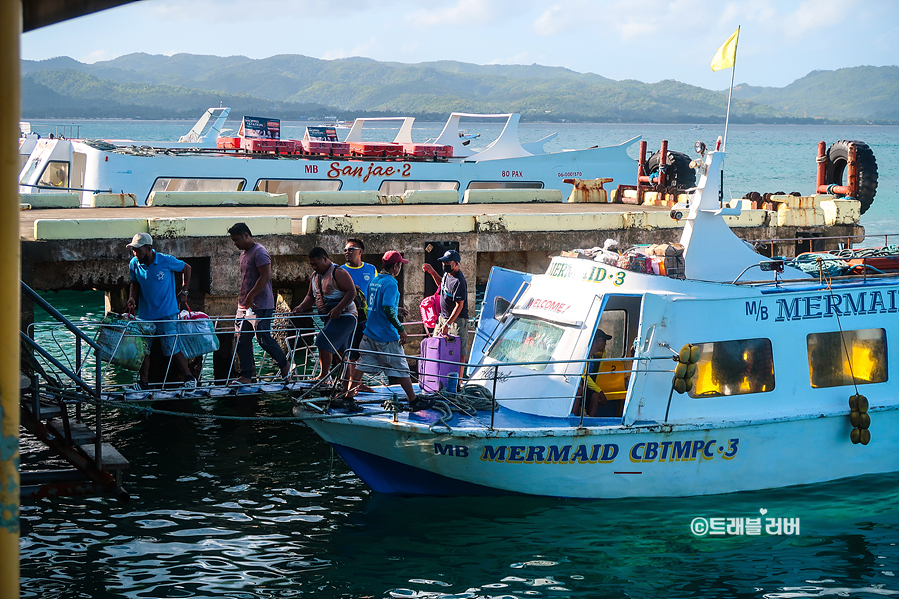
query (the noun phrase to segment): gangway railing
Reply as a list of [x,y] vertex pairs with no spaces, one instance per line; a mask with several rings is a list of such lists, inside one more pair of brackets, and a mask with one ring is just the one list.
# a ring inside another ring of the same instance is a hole
[[[36,341],[21,331],[20,336],[27,347],[38,353],[88,395],[98,400],[101,396],[102,386],[102,365],[99,355],[99,346],[85,333],[26,284],[21,281],[21,288],[23,295],[71,332],[75,338],[75,367],[74,372],[64,365]],[[95,383],[94,388],[80,376],[83,364],[82,341],[95,350]],[[94,434],[94,463],[99,470],[103,469],[102,445],[103,441],[101,411],[98,405],[95,411]],[[35,419],[39,421],[41,417],[40,397],[41,393],[39,377],[35,374],[31,377],[32,397],[32,411]],[[64,405],[61,414],[67,435],[69,428],[68,413]],[[81,402],[76,407],[76,420],[81,421]]]

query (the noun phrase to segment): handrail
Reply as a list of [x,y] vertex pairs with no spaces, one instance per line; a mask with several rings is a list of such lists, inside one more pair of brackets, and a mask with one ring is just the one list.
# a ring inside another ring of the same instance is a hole
[[36,342],[23,332],[20,331],[20,337],[26,344],[41,355],[73,381],[90,395],[99,397],[99,394],[93,389],[79,376],[72,372],[49,353]]
[[854,239],[864,240],[871,237],[884,237],[884,243],[886,244],[889,237],[894,237],[899,236],[899,233],[861,233],[863,234],[814,237],[804,237],[765,239],[741,239],[746,242],[753,244],[771,242],[804,242],[834,240],[845,240],[851,245]]
[[79,338],[85,341],[94,349],[100,351],[100,346],[51,305],[26,284],[21,282],[22,290],[27,297],[55,319],[65,325],[67,329]]

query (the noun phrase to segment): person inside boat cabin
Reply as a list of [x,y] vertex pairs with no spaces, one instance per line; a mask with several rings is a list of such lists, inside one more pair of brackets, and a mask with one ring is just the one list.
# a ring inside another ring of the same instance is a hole
[[362,374],[385,374],[391,384],[400,384],[406,394],[410,404],[415,403],[415,394],[412,384],[408,364],[404,355],[403,345],[407,342],[407,335],[398,314],[400,296],[397,281],[403,265],[409,263],[398,251],[390,250],[382,258],[382,270],[369,287],[368,300],[369,314],[360,346],[361,354],[346,399],[351,399],[360,386]]
[[241,279],[235,323],[238,340],[236,352],[240,363],[240,370],[237,382],[241,384],[249,384],[255,381],[255,364],[252,342],[254,334],[262,349],[268,353],[278,366],[280,377],[285,380],[289,377],[289,365],[285,353],[271,334],[272,319],[275,307],[275,301],[271,282],[272,274],[272,260],[265,247],[255,241],[248,226],[240,221],[227,230],[235,246],[240,250],[240,269]]
[[[345,262],[341,267],[349,273],[355,285],[366,298],[370,283],[375,279],[378,274],[376,266],[362,261],[362,257],[365,247],[363,240],[356,238],[348,238],[345,242],[343,252],[344,252]],[[363,308],[358,315],[358,321],[347,358],[348,365],[347,372],[348,382],[353,380],[356,364],[359,358],[358,348],[361,342],[364,330],[364,324],[367,318],[367,308]],[[345,386],[344,391],[350,388]]]
[[[442,264],[444,274],[441,280],[433,267],[426,262],[423,266],[423,271],[431,275],[440,290],[440,315],[433,336],[459,336],[461,344],[460,348],[461,362],[466,362],[468,346],[468,292],[466,279],[460,268],[461,257],[458,251],[448,249],[439,260]],[[460,367],[460,377],[463,373],[464,367]]]
[[320,247],[315,247],[309,253],[309,262],[314,272],[311,278],[308,292],[302,302],[293,311],[296,315],[310,310],[314,305],[320,317],[327,321],[314,342],[319,351],[320,374],[316,378],[325,379],[329,377],[334,355],[338,354],[342,355],[350,345],[357,322],[357,312],[354,301],[356,294],[356,287],[347,271],[336,266],[329,258],[327,251]]
[[[602,416],[616,416],[614,412],[617,406],[611,405],[602,389],[600,379],[600,371],[602,367],[602,362],[587,361],[583,377],[578,390],[572,413],[580,416],[582,399],[585,399],[585,416],[591,417]],[[605,358],[607,342],[613,338],[601,329],[597,329],[593,341],[589,357],[597,360]]]
[[[173,256],[154,251],[152,236],[142,232],[135,235],[126,247],[130,249],[133,256],[129,264],[129,271],[131,280],[127,307],[130,313],[136,308],[141,319],[155,322],[156,331],[164,356],[169,356],[182,373],[185,381],[183,389],[195,389],[198,383],[190,370],[177,338],[177,321],[179,317],[179,304],[186,301],[191,274],[191,266]],[[138,381],[130,388],[136,390],[149,390],[149,354],[141,364]],[[176,295],[174,273],[182,273],[182,287]]]

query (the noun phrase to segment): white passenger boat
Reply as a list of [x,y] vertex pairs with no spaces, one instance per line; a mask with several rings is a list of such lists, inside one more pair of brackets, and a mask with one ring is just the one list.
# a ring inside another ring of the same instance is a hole
[[[555,257],[544,275],[493,269],[470,360],[473,367],[461,398],[450,393],[432,409],[398,412],[392,389],[377,389],[387,404],[359,401],[360,413],[332,408],[322,415],[301,401],[297,411],[373,490],[388,493],[446,495],[517,493],[560,497],[609,498],[640,496],[689,496],[784,487],[899,470],[899,394],[888,373],[899,368],[899,280],[890,276],[836,277],[812,276],[756,253],[730,231],[723,217],[739,211],[720,204],[718,192],[723,152],[711,152],[703,158],[699,185],[688,205],[676,208],[686,220],[682,240],[686,279],[642,273],[579,257]],[[611,336],[601,361],[599,384],[606,395],[605,416],[587,417],[576,402],[587,359],[598,329]],[[479,396],[496,398],[496,408],[449,415],[444,406]],[[494,318],[494,303],[502,313],[500,296],[511,300],[511,309]]]
[[[614,146],[547,152],[542,148],[555,134],[531,143],[520,143],[518,129],[520,114],[483,115],[452,113],[439,137],[429,143],[412,142],[413,117],[356,119],[342,144],[359,144],[359,153],[313,148],[293,140],[251,140],[241,137],[218,137],[199,130],[177,142],[170,143],[105,140],[38,140],[20,174],[20,193],[81,191],[82,205],[89,205],[93,192],[134,193],[139,204],[145,204],[152,191],[229,191],[252,190],[289,194],[292,199],[297,192],[378,190],[382,195],[400,195],[409,190],[456,190],[461,200],[466,189],[535,188],[571,189],[564,179],[611,177],[615,184],[636,184],[636,161],[627,155],[627,149],[639,136]],[[500,136],[485,148],[471,149],[471,136],[459,135],[460,119],[476,119],[506,119]],[[363,142],[362,127],[369,121],[402,120],[396,139],[383,145],[388,151],[370,151],[376,144]],[[221,131],[224,117],[214,122],[213,132]]]

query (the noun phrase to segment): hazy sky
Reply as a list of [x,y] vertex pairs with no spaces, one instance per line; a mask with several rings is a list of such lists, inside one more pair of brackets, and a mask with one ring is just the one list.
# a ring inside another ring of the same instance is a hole
[[738,25],[742,26],[737,57],[736,81],[765,86],[784,86],[814,70],[866,65],[899,65],[899,0],[761,0],[739,1],[661,0],[457,0],[434,1],[376,0],[146,0],[23,34],[22,58],[36,60],[66,55],[83,62],[108,60],[127,53],[241,55],[257,59],[279,54],[298,54],[325,59],[359,56],[406,63],[437,60],[453,60],[481,64],[540,64],[596,73],[616,80],[633,79],[648,82],[672,79],[712,89],[724,89],[729,85],[730,70],[713,73],[709,65],[713,54]]

